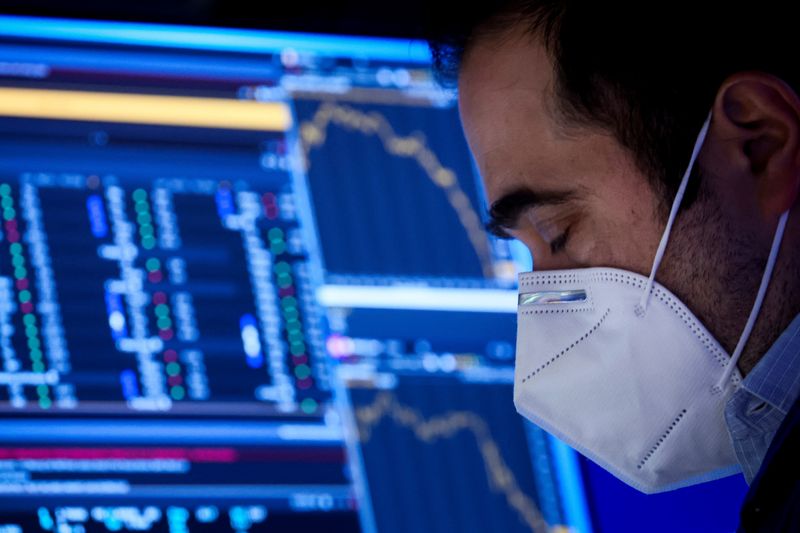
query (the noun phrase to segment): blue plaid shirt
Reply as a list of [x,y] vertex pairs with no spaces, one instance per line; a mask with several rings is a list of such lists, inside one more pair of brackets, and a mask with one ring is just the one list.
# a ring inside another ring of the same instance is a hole
[[800,395],[800,315],[798,315],[742,382],[742,386],[730,398],[725,409],[726,421],[736,455],[747,483],[751,483],[759,470],[773,437],[789,411]]

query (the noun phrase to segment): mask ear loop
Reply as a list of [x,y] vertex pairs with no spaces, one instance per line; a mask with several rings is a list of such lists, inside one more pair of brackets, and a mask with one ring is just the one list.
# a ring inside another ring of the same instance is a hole
[[772,274],[776,261],[790,210],[786,210],[781,216],[778,223],[774,237],[769,257],[763,274],[758,292],[752,309],[746,324],[735,349],[719,381],[712,390],[715,392],[720,392],[725,388],[737,366],[738,361],[748,340],[760,311]]
[[658,247],[648,281],[639,303],[635,306],[635,312],[637,316],[642,317],[645,315],[649,301],[654,281],[655,276],[662,260],[667,246],[672,227],[677,216],[680,205],[684,196],[689,179],[697,157],[704,142],[710,125],[711,117],[711,113],[709,113],[699,133],[694,146],[689,163],[681,181],[675,198],[672,205],[667,224]]

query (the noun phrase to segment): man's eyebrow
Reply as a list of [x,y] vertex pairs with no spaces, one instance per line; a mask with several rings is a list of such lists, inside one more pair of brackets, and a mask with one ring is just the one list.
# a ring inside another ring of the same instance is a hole
[[563,203],[574,197],[574,193],[570,191],[534,191],[528,188],[519,188],[503,195],[489,207],[489,220],[485,227],[489,232],[501,238],[510,238],[508,230],[514,229],[517,225],[520,217],[526,210],[543,205],[555,205]]

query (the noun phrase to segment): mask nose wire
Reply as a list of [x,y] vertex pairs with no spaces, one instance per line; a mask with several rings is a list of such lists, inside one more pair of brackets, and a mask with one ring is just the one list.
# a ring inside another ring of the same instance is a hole
[[661,238],[655,257],[647,284],[639,302],[635,309],[636,315],[642,317],[646,313],[655,277],[665,252],[673,224],[675,220],[697,157],[704,142],[710,125],[711,117],[711,113],[709,113],[699,133],[693,148],[690,160],[679,186],[676,196],[673,202],[666,226]]
[[757,295],[746,324],[734,351],[729,361],[726,366],[722,376],[715,387],[716,391],[722,391],[730,379],[736,367],[738,361],[748,340],[760,311],[777,258],[785,228],[788,219],[789,209],[780,216],[771,248],[770,253],[761,281]]

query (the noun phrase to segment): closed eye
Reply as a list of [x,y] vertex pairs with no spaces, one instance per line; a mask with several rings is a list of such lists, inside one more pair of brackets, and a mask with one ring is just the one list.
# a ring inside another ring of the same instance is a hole
[[514,238],[507,230],[504,224],[501,223],[496,220],[492,219],[484,225],[485,230],[492,235],[497,238],[505,240],[510,240]]
[[563,251],[566,245],[569,234],[569,227],[564,232],[549,243],[550,248],[552,255]]

